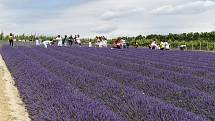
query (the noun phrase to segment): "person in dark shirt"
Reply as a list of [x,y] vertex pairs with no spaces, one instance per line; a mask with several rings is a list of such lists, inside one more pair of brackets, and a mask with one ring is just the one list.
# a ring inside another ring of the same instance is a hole
[[65,35],[64,39],[62,41],[63,46],[65,46],[66,41],[67,39],[67,35]]
[[69,41],[69,45],[73,45],[73,43],[74,39],[72,35],[71,35],[68,40]]
[[13,46],[13,41],[14,37],[12,33],[10,33],[9,38],[9,40],[8,40],[11,47]]

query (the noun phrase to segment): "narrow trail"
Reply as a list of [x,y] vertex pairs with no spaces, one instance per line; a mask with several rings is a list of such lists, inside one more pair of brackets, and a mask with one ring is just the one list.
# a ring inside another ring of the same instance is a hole
[[19,93],[17,89],[14,85],[15,82],[14,81],[4,61],[3,60],[1,54],[0,57],[0,121],[31,121],[28,114],[24,104],[21,99],[19,95]]

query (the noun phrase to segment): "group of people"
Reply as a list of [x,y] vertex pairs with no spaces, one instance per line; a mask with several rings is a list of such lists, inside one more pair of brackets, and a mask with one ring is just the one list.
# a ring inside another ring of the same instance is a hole
[[116,48],[117,49],[128,48],[129,46],[129,44],[126,40],[119,37],[119,39],[118,37],[115,41],[114,39],[113,42],[112,49]]
[[[103,36],[96,36],[96,47],[101,47],[99,48],[103,47],[107,47],[108,46],[107,42],[107,38]],[[90,41],[89,46],[90,47],[92,47],[92,43]]]
[[149,49],[158,50],[158,49],[163,50],[169,50],[170,48],[170,44],[167,42],[163,42],[162,40],[159,46],[156,42],[157,41],[153,41],[149,46]]
[[76,44],[80,46],[81,46],[81,42],[80,35],[75,35],[75,37],[72,36],[72,34],[69,38],[66,34],[63,38],[59,35],[54,39],[48,40],[42,42],[41,39],[40,41],[38,37],[36,40],[36,44],[37,46],[44,45],[46,49],[49,45],[55,45],[57,42],[57,46],[67,46],[68,44],[71,45]]
[[[36,39],[36,45],[38,46],[42,45],[46,48],[50,45],[64,46],[76,44],[80,46],[81,46],[81,42],[80,35],[75,35],[75,37],[72,36],[72,35],[68,37],[66,34],[63,38],[59,35],[55,38],[50,40],[47,40],[42,42],[37,36]],[[156,44],[158,43],[155,40],[149,45],[149,49],[159,50],[157,49],[164,50],[168,50],[170,49],[170,45],[169,43],[165,41],[166,42],[161,41],[160,44]],[[127,48],[129,47],[129,43],[124,39],[119,37],[120,38],[116,38],[118,39],[113,40],[113,44],[111,49],[115,49],[114,48],[118,49]],[[108,46],[107,42],[107,38],[103,36],[96,36],[96,40],[95,47],[106,47]],[[10,46],[13,46],[14,36],[14,34],[10,33],[9,36],[9,42]],[[186,47],[186,45],[181,45],[180,48],[180,50],[184,50]],[[136,41],[133,47],[138,48],[139,45]],[[89,47],[92,47],[92,43],[90,40],[89,45]]]

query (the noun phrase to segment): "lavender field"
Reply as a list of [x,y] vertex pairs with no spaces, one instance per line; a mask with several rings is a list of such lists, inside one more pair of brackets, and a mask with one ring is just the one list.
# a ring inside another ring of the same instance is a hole
[[46,49],[41,47],[33,47],[21,46],[12,48],[8,46],[3,46],[0,51],[2,56],[8,67],[14,79],[22,99],[25,104],[30,117],[34,121],[215,121],[215,53],[201,52],[175,51],[166,51],[130,48],[130,49],[114,50],[103,48],[71,47],[50,47]]

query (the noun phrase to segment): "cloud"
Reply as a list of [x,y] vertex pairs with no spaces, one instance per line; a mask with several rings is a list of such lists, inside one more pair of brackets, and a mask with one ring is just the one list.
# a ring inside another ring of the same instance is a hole
[[0,7],[2,7],[3,15],[6,16],[7,21],[12,22],[14,22],[18,24],[25,24],[38,22],[42,20],[47,19],[60,18],[62,13],[64,9],[75,6],[79,6],[78,5],[86,2],[86,4],[89,0],[65,0],[61,1],[57,0],[24,0],[20,1],[14,0],[0,0]]
[[134,8],[128,9],[130,8],[125,8],[121,10],[109,10],[104,13],[101,17],[101,19],[106,20],[116,19],[120,17],[127,16],[134,14],[138,14],[140,12],[144,12],[145,9],[143,8]]
[[[79,0],[83,2],[78,2],[78,0],[71,0],[76,2],[75,4],[69,0],[62,1],[56,0],[38,0],[40,1],[26,0],[21,1],[13,0],[0,0],[0,9],[1,13],[0,20],[0,29],[5,32],[26,33],[36,33],[52,35],[63,34],[79,34],[83,37],[94,37],[99,34],[102,34],[110,38],[120,36],[135,36],[141,34],[149,34],[156,33],[160,34],[173,33],[192,31],[205,31],[214,30],[215,26],[214,24],[215,18],[211,16],[215,13],[214,5],[215,1],[209,0],[189,0],[189,2],[186,0],[125,0]],[[26,4],[25,1],[29,1]]]
[[55,10],[60,9],[66,7],[73,6],[86,2],[90,1],[88,0],[65,0],[61,1],[57,0],[24,0],[20,1],[14,0],[0,0],[1,3],[5,6],[11,9],[18,9],[33,10],[31,9],[36,10],[36,9],[39,10]]
[[117,31],[117,26],[114,25],[109,23],[105,23],[107,24],[101,24],[97,26],[96,27],[91,29],[91,31],[97,34],[109,34],[115,31],[116,29]]
[[182,14],[197,14],[202,13],[214,8],[215,6],[215,2],[211,0],[203,0],[205,1],[201,0],[203,1],[198,1],[190,2],[178,5],[165,5],[161,7],[154,9],[150,12],[153,14],[169,14],[173,15]]

